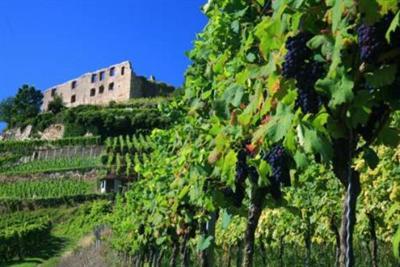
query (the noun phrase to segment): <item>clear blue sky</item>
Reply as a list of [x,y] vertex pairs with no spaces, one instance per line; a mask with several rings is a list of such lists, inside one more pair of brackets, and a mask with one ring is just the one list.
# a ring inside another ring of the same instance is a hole
[[201,7],[207,0],[0,0],[0,100],[15,94],[19,86],[25,83],[33,85],[42,90],[75,77],[86,72],[130,59],[137,74],[148,76],[154,74],[157,79],[178,86],[182,84],[184,72],[189,62],[184,53],[191,49],[196,35],[201,31],[207,22],[206,18],[201,12]]

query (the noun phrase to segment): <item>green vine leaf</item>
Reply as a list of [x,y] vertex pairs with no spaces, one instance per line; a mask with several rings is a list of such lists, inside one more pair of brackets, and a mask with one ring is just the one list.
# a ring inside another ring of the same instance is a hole
[[289,106],[280,103],[277,108],[277,112],[273,119],[267,125],[266,134],[269,140],[270,140],[275,143],[276,142],[280,141],[288,132],[292,126],[292,123],[294,116]]
[[232,219],[232,216],[230,214],[229,215],[225,209],[223,210],[222,221],[222,227],[223,229],[227,229],[227,228],[230,223]]
[[375,169],[379,163],[379,158],[374,150],[370,148],[365,148],[364,150],[363,157],[366,162],[371,169]]
[[213,238],[212,236],[209,236],[206,238],[203,236],[202,235],[198,241],[196,248],[198,252],[199,252],[206,250],[211,244],[211,240],[212,242]]
[[391,23],[391,24],[386,33],[385,37],[389,43],[391,42],[390,37],[391,33],[395,31],[400,25],[400,10],[396,15]]
[[397,70],[397,66],[395,65],[386,65],[377,70],[373,72],[371,72],[366,74],[366,79],[368,83],[369,84],[375,88],[378,88],[392,84],[396,77]]

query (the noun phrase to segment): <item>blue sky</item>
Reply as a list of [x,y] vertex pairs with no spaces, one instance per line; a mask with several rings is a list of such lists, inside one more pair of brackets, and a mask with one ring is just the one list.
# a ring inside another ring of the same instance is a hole
[[207,22],[206,18],[201,12],[201,7],[207,0],[34,0],[9,0],[0,2],[0,99],[15,95],[18,88],[24,83],[31,84],[42,90],[90,71],[126,60],[131,60],[134,69],[137,74],[148,76],[152,74],[158,79],[177,86],[182,85],[184,72],[189,62],[184,53],[191,49],[196,35],[203,29]]

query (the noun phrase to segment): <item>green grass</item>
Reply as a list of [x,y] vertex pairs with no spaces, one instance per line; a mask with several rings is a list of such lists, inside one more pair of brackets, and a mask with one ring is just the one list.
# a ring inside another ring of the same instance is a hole
[[55,198],[69,196],[90,194],[95,193],[96,187],[96,183],[93,181],[89,181],[66,179],[59,179],[55,180],[31,181],[21,181],[10,183],[0,183],[0,199],[36,199]]

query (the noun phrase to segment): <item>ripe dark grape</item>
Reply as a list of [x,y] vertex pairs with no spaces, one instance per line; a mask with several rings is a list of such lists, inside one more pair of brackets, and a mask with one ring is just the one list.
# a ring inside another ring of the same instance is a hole
[[247,152],[243,149],[240,151],[239,152],[237,157],[236,174],[236,178],[235,183],[241,184],[244,182],[248,175],[248,168],[246,159],[247,157]]
[[319,79],[324,76],[325,72],[323,65],[321,62],[311,61],[309,62],[304,64],[301,69],[300,69],[296,75],[297,86],[300,88],[314,88],[314,86],[318,79]]
[[289,37],[286,44],[288,51],[285,57],[285,61],[283,65],[282,73],[285,78],[295,78],[297,83],[298,93],[298,97],[296,101],[296,108],[301,108],[304,113],[317,113],[321,105],[321,100],[314,88],[316,81],[324,75],[325,71],[322,63],[315,61],[312,57],[312,51],[307,47],[307,43],[312,37],[310,33],[305,33],[303,32],[293,37]]
[[314,114],[318,113],[319,109],[321,105],[321,100],[317,93],[312,89],[300,89],[299,87],[298,92],[298,96],[295,103],[295,107],[297,108],[301,108],[302,112],[305,114],[310,113]]
[[318,112],[322,103],[322,98],[315,92],[314,86],[317,80],[321,78],[324,74],[324,69],[322,63],[313,61],[314,62],[310,62],[303,66],[303,68],[297,75],[298,98],[296,100],[295,107],[302,109],[303,113],[312,113],[314,114]]
[[306,32],[302,32],[297,35],[293,37],[289,37],[286,43],[286,47],[288,51],[285,57],[285,61],[282,68],[282,73],[285,78],[295,78],[297,73],[301,70],[304,65],[305,61],[309,59],[312,55],[312,51],[308,48],[306,44],[311,38],[311,34]]
[[395,47],[399,46],[399,31],[397,30],[391,34],[391,44],[390,46],[385,38],[385,35],[394,17],[394,13],[388,12],[381,20],[377,22],[372,25],[362,24],[357,30],[358,36],[358,40],[360,51],[360,56],[361,60],[370,63],[374,63],[382,52],[387,51],[388,48]]
[[268,163],[272,169],[272,174],[270,178],[272,183],[272,184],[276,184],[286,186],[290,186],[290,174],[289,161],[290,159],[288,154],[285,149],[282,145],[278,144],[273,147],[266,156],[265,158]]

